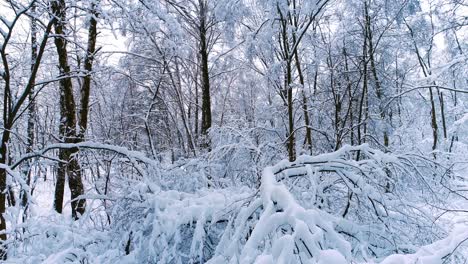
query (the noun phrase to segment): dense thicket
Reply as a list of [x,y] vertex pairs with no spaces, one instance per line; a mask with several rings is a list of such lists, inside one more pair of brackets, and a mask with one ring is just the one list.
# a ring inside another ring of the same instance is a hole
[[468,158],[468,4],[455,0],[138,0],[1,0],[0,5],[0,94],[2,98],[0,129],[0,257],[16,263],[115,263],[348,263],[355,262],[412,263],[464,263],[467,258]]

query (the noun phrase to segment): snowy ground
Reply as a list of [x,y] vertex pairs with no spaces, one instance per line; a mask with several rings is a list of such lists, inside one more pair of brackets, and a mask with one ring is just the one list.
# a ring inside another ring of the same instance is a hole
[[[34,191],[33,200],[34,205],[31,206],[33,214],[37,216],[41,216],[45,217],[55,213],[55,211],[53,207],[54,201],[55,179],[50,174],[45,181],[43,178],[38,180]],[[68,180],[66,180],[65,185],[64,198],[63,215],[66,217],[71,217],[70,196],[70,190],[68,187]]]

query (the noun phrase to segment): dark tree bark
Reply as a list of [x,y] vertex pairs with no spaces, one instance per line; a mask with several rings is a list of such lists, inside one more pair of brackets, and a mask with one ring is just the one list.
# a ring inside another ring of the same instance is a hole
[[[33,81],[31,90],[28,96],[29,105],[28,108],[27,136],[27,152],[32,152],[34,147],[35,141],[35,136],[36,104],[34,98],[35,88],[34,90],[35,81]],[[37,39],[37,22],[34,16],[36,13],[36,7],[34,3],[31,7],[31,12],[33,15],[31,18],[31,73],[34,69],[34,65],[37,58],[37,50],[38,46]],[[25,171],[26,183],[30,187],[31,179],[31,173],[32,161],[28,161]],[[24,216],[25,218],[27,213],[28,197],[26,190],[23,190],[21,196],[21,202],[23,207],[25,207],[25,212]]]
[[[368,102],[368,57],[367,59],[368,51],[368,40],[364,32],[364,39],[361,63],[363,64],[363,68],[361,73],[363,80],[362,90],[359,105],[358,121],[357,132],[357,140],[359,145],[366,142],[365,136],[367,132],[367,126],[368,106],[367,108]],[[360,160],[360,152],[357,152],[356,160]]]
[[[296,64],[296,68],[298,73],[299,79],[299,81],[302,87],[301,95],[302,97],[302,106],[304,118],[304,123],[306,131],[305,137],[305,141],[306,149],[308,150],[309,154],[312,154],[312,132],[308,107],[308,101],[305,92],[305,82],[300,61],[299,54],[298,50],[296,49],[294,53],[294,56]],[[297,27],[298,25],[298,18],[294,18],[294,26]],[[294,33],[293,37],[294,43],[296,40],[296,36]]]
[[[61,116],[60,125],[60,132],[62,140],[66,143],[76,143],[78,138],[78,131],[76,131],[76,107],[74,98],[72,81],[70,75],[70,67],[68,61],[67,41],[65,37],[66,13],[66,5],[64,0],[57,0],[52,2],[51,6],[53,14],[58,18],[54,26],[54,30],[57,35],[54,40],[58,55],[60,75],[69,77],[60,79],[60,112]],[[62,213],[65,175],[63,174],[68,173],[69,183],[71,194],[72,215],[76,219],[83,214],[86,206],[86,199],[78,199],[78,197],[84,193],[84,189],[82,181],[81,169],[77,159],[78,149],[73,147],[72,149],[60,150],[59,155],[67,164],[59,164],[55,194],[54,206],[57,212]]]
[[209,148],[208,131],[211,127],[212,124],[211,107],[210,82],[208,60],[209,58],[208,50],[207,35],[208,31],[206,23],[207,15],[207,8],[205,0],[199,0],[199,13],[200,24],[199,28],[200,40],[200,51],[201,65],[202,95],[202,119],[201,128],[202,142],[203,140],[202,146]]
[[195,142],[198,143],[199,135],[199,92],[198,83],[196,80],[195,89],[195,107],[194,112],[195,110],[194,119],[194,128],[195,138]]
[[[0,196],[0,231],[6,231],[6,221],[3,215],[6,209],[6,195],[4,191],[6,188],[6,183],[7,173],[5,169],[0,169],[0,191],[1,189]],[[5,136],[8,132],[4,132],[2,139],[2,143],[0,147],[0,163],[5,165],[6,159],[4,158],[7,154],[7,147],[9,139],[9,135]],[[0,249],[0,260],[5,260],[7,256],[6,253],[6,248],[2,245]],[[6,233],[1,233],[0,238],[1,242],[6,241],[7,237]]]
[[[437,149],[438,137],[438,126],[434,96],[433,93],[433,87],[429,87],[429,91],[431,108],[431,123],[433,138],[433,144],[432,148],[433,150]],[[424,76],[427,78],[430,74],[430,70],[429,72],[427,65],[424,62],[424,61],[423,57],[419,51],[419,49],[415,39],[414,32],[411,26],[405,21],[405,23],[409,31],[411,37],[413,41],[413,44],[416,56],[418,60],[419,64]],[[427,56],[429,61],[431,56]]]
[[279,45],[281,48],[281,58],[285,64],[284,75],[284,83],[283,92],[286,98],[287,113],[288,119],[287,144],[288,155],[289,161],[294,161],[296,158],[296,147],[295,143],[294,122],[294,107],[293,102],[292,79],[292,63],[291,48],[291,44],[289,40],[288,27],[288,21],[286,17],[289,14],[283,14],[278,5],[277,10],[279,15],[280,31]]
[[90,8],[90,18],[88,32],[88,39],[86,55],[84,61],[84,70],[86,75],[83,79],[83,83],[81,88],[81,92],[79,117],[79,138],[83,139],[88,126],[89,106],[89,100],[91,88],[91,74],[93,69],[93,65],[96,49],[96,44],[98,32],[97,31],[97,20],[98,14],[96,10],[96,4],[92,1]]
[[355,138],[354,131],[354,106],[353,102],[355,99],[354,93],[352,90],[352,84],[349,75],[349,70],[348,55],[344,44],[343,48],[343,52],[345,67],[346,74],[345,75],[346,82],[349,102],[348,105],[349,120],[350,136],[350,144],[354,146],[354,136]]
[[442,92],[439,92],[439,96],[441,112],[442,124],[443,129],[444,139],[447,139],[447,129],[445,113],[444,97]]

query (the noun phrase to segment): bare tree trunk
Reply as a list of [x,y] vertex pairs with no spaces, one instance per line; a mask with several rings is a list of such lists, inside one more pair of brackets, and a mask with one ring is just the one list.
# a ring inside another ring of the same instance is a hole
[[89,100],[91,88],[91,75],[93,68],[94,57],[96,52],[97,30],[97,20],[98,14],[96,10],[96,3],[92,2],[89,10],[90,16],[88,32],[88,37],[87,50],[84,62],[84,67],[85,75],[81,89],[80,106],[79,117],[79,128],[80,130],[78,135],[80,140],[84,140],[84,135],[87,129],[88,124],[89,108]]
[[284,90],[286,94],[286,99],[288,120],[287,147],[288,151],[288,155],[289,161],[294,161],[296,158],[295,140],[294,121],[293,91],[292,88],[292,61],[289,38],[288,35],[288,21],[281,11],[278,5],[277,10],[280,17],[281,30],[279,43],[282,48],[282,58],[285,64],[284,81]]
[[371,25],[371,18],[369,14],[369,9],[368,5],[367,0],[364,1],[365,9],[364,7],[365,17],[365,27],[366,37],[368,40],[368,49],[370,64],[371,71],[375,84],[376,94],[379,101],[379,109],[381,121],[384,125],[383,138],[383,142],[385,147],[389,147],[389,138],[387,126],[386,112],[383,106],[383,92],[380,81],[378,77],[376,66],[374,52],[375,54],[375,48],[373,42],[373,34]]
[[441,92],[439,92],[439,96],[441,111],[442,125],[443,127],[444,139],[447,139],[447,130],[445,114],[444,100],[443,93]]
[[[5,169],[1,169],[0,172],[0,231],[3,231],[0,234],[0,241],[3,242],[7,240],[6,229],[6,220],[4,216],[4,213],[6,209],[6,194],[4,190],[6,189],[6,183],[7,173]],[[0,147],[0,164],[5,164],[6,160],[7,150],[7,143],[9,140],[9,135],[5,137],[5,134],[9,134],[5,129],[2,139],[2,143]],[[6,245],[0,245],[0,260],[6,260],[7,256],[6,249]]]
[[[80,107],[78,124],[79,128],[76,141],[79,142],[84,140],[85,134],[88,126],[89,106],[89,100],[91,88],[91,75],[93,68],[94,57],[96,52],[97,30],[97,19],[98,15],[96,8],[96,2],[92,2],[89,10],[90,16],[88,35],[87,52],[84,61],[84,69],[86,74],[81,87]],[[86,207],[86,199],[78,199],[76,198],[84,194],[84,187],[82,179],[82,170],[78,158],[78,149],[72,148],[70,151],[70,157],[67,170],[69,178],[69,183],[71,194],[72,215],[74,219],[77,219],[84,214]]]
[[[300,61],[298,49],[296,48],[294,51],[294,56],[296,64],[296,68],[298,73],[300,83],[302,87],[301,96],[302,94],[302,106],[304,118],[304,124],[306,129],[305,142],[306,148],[311,156],[312,154],[312,131],[310,121],[309,110],[308,112],[307,98],[305,94],[305,82]],[[292,21],[294,27],[297,28],[299,27],[299,19],[295,12]],[[295,32],[293,32],[293,42],[296,43],[297,41],[297,37]],[[296,1],[294,0],[293,3],[293,8],[296,9]]]
[[[63,209],[63,201],[65,184],[66,174],[66,164],[65,164],[61,162],[57,165],[56,181],[54,197],[54,208],[56,212],[61,213],[62,213]],[[62,160],[66,160],[67,156],[66,158],[65,150],[61,149],[59,151],[59,159]]]
[[350,139],[350,144],[354,146],[354,116],[353,114],[354,110],[353,108],[354,94],[352,91],[352,84],[348,74],[349,72],[348,55],[345,47],[343,45],[343,53],[345,66],[345,70],[346,72],[345,77],[347,84],[347,89],[349,100],[348,111],[349,115]]
[[[437,147],[438,139],[438,126],[436,112],[432,86],[431,88],[430,86],[429,91],[431,107],[431,125],[433,133],[433,144],[432,148],[434,151]],[[405,20],[405,23],[410,33],[410,35],[412,39],[418,61],[422,71],[425,77],[428,77],[430,74],[419,51],[419,49],[415,39],[414,38],[414,34],[413,30],[407,22]],[[428,56],[428,60],[430,60],[430,56]]]
[[202,87],[202,122],[201,126],[202,144],[203,147],[209,148],[210,144],[208,137],[208,131],[211,127],[212,123],[211,108],[210,83],[209,71],[208,62],[208,50],[207,35],[208,31],[206,25],[207,6],[205,0],[199,0],[200,24],[199,32],[200,34],[200,47],[201,65]]
[[[60,83],[61,127],[61,136],[66,143],[77,143],[76,118],[76,109],[71,78],[61,78]],[[72,214],[75,219],[84,213],[86,201],[83,199],[78,199],[78,196],[82,195],[84,191],[81,175],[81,169],[78,163],[77,158],[78,149],[61,150],[60,153],[64,161],[68,163],[65,170],[68,174],[69,178],[69,184],[71,192],[72,206]],[[64,36],[65,32],[66,7],[64,0],[57,0],[51,3],[52,12],[58,19],[54,25],[54,30],[57,35],[54,40],[59,60],[59,69],[62,76],[70,76],[70,69],[68,61],[67,42]],[[65,177],[58,172],[54,203],[56,211],[61,213],[63,204],[63,194],[64,184],[61,184]],[[59,165],[59,168],[64,165]]]
[[302,87],[302,93],[301,91],[302,99],[302,106],[304,118],[304,124],[306,128],[305,143],[306,141],[306,149],[308,150],[309,154],[312,154],[312,131],[311,127],[309,114],[307,102],[307,98],[305,94],[305,82],[297,50],[296,49],[294,56],[295,56],[296,66],[298,72],[299,78],[300,83]]
[[291,85],[292,80],[291,67],[291,61],[287,62],[287,96],[288,124],[289,129],[288,140],[288,147],[289,161],[295,161],[296,157],[295,143],[294,118],[293,96],[293,93]]
[[[363,85],[362,90],[359,107],[358,120],[357,132],[358,136],[357,140],[359,145],[366,142],[365,138],[367,122],[366,117],[367,119],[368,106],[367,108],[368,76],[368,62],[367,58],[368,50],[368,45],[366,36],[364,34],[364,39],[362,57],[363,69],[362,73],[363,79]],[[360,154],[359,150],[356,157],[358,161],[360,158]]]
[[[36,104],[34,99],[35,85],[35,80],[32,85],[32,88],[28,96],[29,105],[28,108],[27,136],[27,152],[32,152],[34,147],[35,141],[35,131],[36,109]],[[35,17],[36,13],[36,7],[34,3],[31,8],[31,14],[34,14],[31,18],[31,72],[33,71],[35,62],[37,58],[37,22]],[[25,207],[24,212],[23,221],[27,218],[28,197],[26,190],[23,190],[21,196],[21,202],[23,207]],[[24,170],[26,178],[26,184],[30,187],[31,181],[31,173],[32,161],[28,161],[25,170]]]
[[70,149],[68,167],[67,171],[68,173],[68,177],[71,194],[72,218],[77,219],[84,214],[86,207],[86,200],[78,197],[84,194],[84,186],[82,180],[82,170],[77,157],[78,151],[77,147],[72,149]]
[[198,82],[196,82],[195,89],[195,107],[194,112],[195,110],[194,119],[194,126],[195,140],[195,144],[198,144],[199,132],[199,95]]
[[[96,4],[92,3],[90,7],[90,18],[88,32],[88,38],[87,51],[84,62],[84,69],[86,74],[83,80],[80,92],[80,103],[79,120],[76,119],[76,110],[75,101],[73,97],[73,86],[70,78],[65,78],[60,81],[61,91],[61,116],[60,133],[66,143],[74,143],[83,141],[87,129],[89,110],[89,101],[91,85],[91,74],[96,50],[97,30],[97,20]],[[78,159],[78,148],[63,150],[59,150],[59,158],[67,162],[67,164],[58,164],[57,179],[54,206],[56,211],[60,213],[62,212],[66,173],[68,175],[69,185],[71,193],[72,217],[76,219],[83,215],[86,207],[86,200],[78,197],[84,194],[84,186],[82,180],[82,171]],[[55,42],[59,58],[59,65],[62,75],[70,75],[70,69],[68,63],[68,53],[66,48],[67,42],[63,37],[56,37]],[[53,12],[60,20],[64,20],[66,16],[65,10],[66,6],[64,0],[53,1],[52,8]],[[63,21],[58,21],[55,26],[55,31],[57,35],[63,35],[65,24]],[[79,131],[75,131],[77,122],[79,127]]]
[[435,105],[432,87],[429,88],[429,89],[431,105],[431,125],[433,133],[433,144],[432,148],[434,151],[437,147],[438,137],[438,125],[437,121]]

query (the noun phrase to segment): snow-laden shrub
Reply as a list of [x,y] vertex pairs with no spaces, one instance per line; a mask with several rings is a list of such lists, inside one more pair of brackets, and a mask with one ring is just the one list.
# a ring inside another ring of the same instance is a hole
[[[110,224],[104,227],[93,222],[92,211],[77,222],[65,221],[63,216],[31,217],[14,232],[20,234],[9,252],[11,261],[18,263],[137,263],[371,263],[463,263],[468,235],[466,222],[461,224],[450,236],[439,226],[435,215],[448,205],[443,204],[453,191],[450,181],[440,184],[447,177],[455,177],[452,170],[421,155],[383,153],[366,145],[346,146],[335,152],[314,156],[301,156],[294,162],[283,161],[262,171],[260,188],[201,188],[191,192],[170,189],[164,179],[174,177],[173,172],[157,169],[158,177],[152,177],[141,171],[146,180],[122,188],[118,195],[111,197],[111,207],[107,211],[110,216]],[[134,153],[127,153],[143,163],[147,160]],[[150,181],[160,181],[163,187]]]
[[186,192],[194,192],[199,189],[204,187],[219,188],[247,186],[251,188],[255,188],[259,186],[263,168],[272,163],[280,160],[284,151],[282,143],[275,142],[272,138],[271,132],[266,132],[257,127],[247,128],[240,125],[237,127],[229,126],[217,127],[213,127],[210,131],[211,150],[206,153],[198,153],[198,157],[189,159],[181,158],[177,160],[172,164],[162,164],[165,172],[164,182],[164,186]]
[[[433,192],[440,178],[438,172],[444,170],[441,165],[435,166],[430,160],[414,155],[396,155],[383,153],[363,145],[356,147],[346,146],[335,152],[316,156],[301,156],[293,163],[284,161],[272,167],[267,167],[263,173],[260,195],[250,208],[242,209],[231,229],[224,234],[226,243],[218,245],[216,263],[222,260],[227,261],[238,260],[242,263],[253,263],[256,259],[260,263],[297,263],[320,260],[321,250],[335,250],[349,261],[369,261],[397,253],[410,253],[423,244],[429,243],[443,231],[434,224],[431,212],[431,205],[443,206],[439,196]],[[291,194],[309,190],[312,202],[302,204]],[[355,161],[356,155],[360,155],[362,159]],[[436,192],[444,194],[444,190],[438,189]],[[254,212],[259,212],[259,216],[254,218]]]
[[284,151],[284,144],[281,142],[276,142],[277,135],[272,131],[267,131],[266,129],[258,127],[247,127],[240,125],[236,127],[231,126],[215,127],[211,129],[210,134],[212,145],[212,150],[207,154],[206,159],[209,163],[217,164],[218,174],[212,175],[213,183],[219,186],[230,186],[237,185],[255,187],[259,186],[263,168],[272,163],[280,160]]

